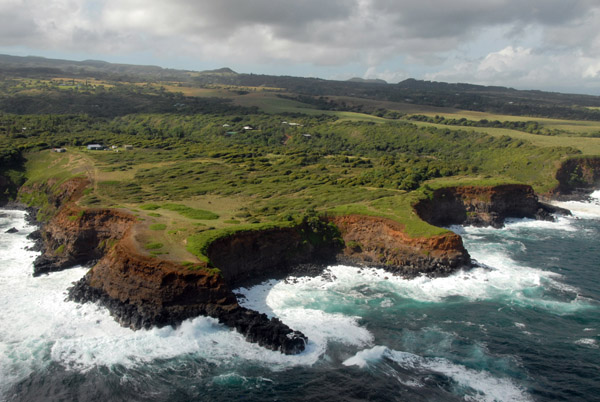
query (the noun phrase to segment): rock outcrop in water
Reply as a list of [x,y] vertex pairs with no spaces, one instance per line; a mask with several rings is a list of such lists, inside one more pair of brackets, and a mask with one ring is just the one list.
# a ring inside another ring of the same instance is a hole
[[564,199],[582,198],[582,196],[588,194],[595,189],[600,188],[600,157],[582,157],[578,158],[574,158],[564,161],[556,173],[556,178],[559,184],[551,193],[552,197]]
[[134,252],[135,245],[131,244],[132,239],[127,237],[112,248],[69,292],[69,298],[79,302],[99,302],[106,306],[119,323],[134,329],[147,328],[155,326],[177,325],[186,319],[202,315],[214,317],[222,323],[239,331],[250,341],[273,350],[278,350],[286,354],[294,354],[303,351],[307,340],[302,333],[291,329],[276,318],[270,319],[265,315],[239,306],[235,297],[225,279],[217,272],[200,268],[193,270],[174,263],[140,255]]
[[560,209],[540,202],[530,186],[517,184],[508,184],[506,185],[474,187],[476,186],[448,187],[434,190],[429,198],[421,201],[415,206],[415,210],[421,219],[435,226],[447,226],[455,224],[465,225],[502,227],[506,218],[528,218],[544,220],[552,220],[552,213],[561,212]]
[[424,273],[433,276],[447,275],[462,267],[469,267],[471,262],[469,254],[464,247],[460,236],[451,232],[426,238],[420,237],[411,237],[406,234],[402,224],[386,218],[358,215],[331,217],[333,223],[340,229],[346,246],[342,254],[338,256],[338,260],[348,263],[381,267],[394,274],[398,274],[407,277],[413,277]]

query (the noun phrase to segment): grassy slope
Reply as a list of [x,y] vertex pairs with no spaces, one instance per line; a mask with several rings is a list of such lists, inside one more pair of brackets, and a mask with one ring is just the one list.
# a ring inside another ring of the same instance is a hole
[[[536,146],[543,147],[572,147],[577,149],[586,155],[600,155],[600,138],[576,137],[538,135],[504,128],[474,127],[460,127],[460,129],[473,132],[482,132],[497,137],[506,136],[527,141]],[[414,122],[417,126],[424,127],[449,128],[449,126],[439,124],[424,122]],[[590,130],[585,132],[597,132],[600,128],[600,122],[588,122]],[[569,125],[567,121],[561,121],[565,123],[561,126],[557,123],[553,123],[555,127],[565,129]],[[488,118],[493,118],[494,115],[488,115]],[[512,120],[510,121],[528,121],[527,120]],[[538,118],[530,120],[538,121]],[[585,126],[577,126],[581,128]]]

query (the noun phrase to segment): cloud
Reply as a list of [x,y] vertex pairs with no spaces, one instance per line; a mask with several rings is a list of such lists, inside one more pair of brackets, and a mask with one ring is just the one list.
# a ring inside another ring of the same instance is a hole
[[448,69],[424,75],[427,80],[477,83],[487,85],[514,86],[520,88],[536,89],[541,88],[566,92],[574,91],[591,93],[600,91],[600,58],[583,55],[576,51],[572,52],[560,53],[537,52],[530,48],[508,46],[496,52],[491,52],[481,59],[473,61],[458,62]]
[[[461,71],[468,71],[483,80],[517,79],[521,83],[526,75],[533,83],[558,70],[538,63],[553,62],[570,72],[566,58],[576,57],[578,77],[587,79],[598,78],[597,59],[600,54],[600,6],[596,0],[486,0],[404,0],[400,2],[395,0],[219,0],[60,0],[0,0],[0,46],[25,46],[32,48],[91,53],[106,57],[141,52],[153,54],[168,66],[168,59],[185,55],[186,59],[218,60],[217,65],[247,63],[266,66],[306,64],[326,69],[353,65],[365,72],[382,71],[378,76],[403,77],[406,71],[429,71],[430,76],[442,77],[461,76]],[[462,51],[491,29],[503,31],[502,43],[491,44],[476,60],[466,59]],[[540,32],[534,42],[528,35],[530,31]],[[398,63],[397,69],[389,66],[392,60]]]

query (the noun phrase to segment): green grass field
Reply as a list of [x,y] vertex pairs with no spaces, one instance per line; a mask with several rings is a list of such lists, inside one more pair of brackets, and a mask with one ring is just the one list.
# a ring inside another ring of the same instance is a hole
[[[450,127],[454,130],[463,130],[473,132],[482,132],[496,137],[507,136],[517,139],[527,141],[536,146],[543,147],[572,147],[579,150],[586,155],[600,155],[600,138],[579,137],[555,136],[537,135],[509,129],[501,128],[477,127]],[[449,128],[450,126],[425,122],[411,122],[420,127],[434,127],[442,129]],[[590,127],[595,127],[590,122]]]

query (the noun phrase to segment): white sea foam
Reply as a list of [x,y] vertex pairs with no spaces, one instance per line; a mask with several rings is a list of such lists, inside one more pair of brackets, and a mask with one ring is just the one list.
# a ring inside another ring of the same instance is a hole
[[592,338],[583,338],[576,341],[575,340],[575,344],[577,344],[581,346],[584,346],[595,349],[598,349],[599,347],[597,340]]
[[[512,303],[541,308],[560,314],[572,312],[592,307],[591,301],[579,296],[580,290],[561,281],[562,276],[557,273],[519,264],[510,257],[516,248],[521,248],[520,238],[532,238],[538,240],[544,240],[550,230],[577,234],[574,218],[558,217],[556,222],[517,219],[509,220],[503,229],[467,227],[451,227],[461,234],[466,247],[473,258],[485,267],[472,270],[463,277],[469,280],[463,292],[469,294],[471,299],[480,299],[488,297],[506,297]],[[554,290],[562,294],[561,300],[553,299],[543,296],[544,290]],[[487,236],[493,236],[493,240],[481,241]]]
[[[279,318],[288,325],[305,333],[310,341],[305,352],[296,356],[286,356],[245,341],[241,335],[221,325],[214,319],[201,317],[183,322],[180,327],[133,331],[119,326],[105,309],[89,304],[82,305],[64,301],[66,289],[87,271],[82,267],[35,278],[31,276],[31,265],[36,253],[23,250],[25,235],[33,229],[23,223],[23,213],[11,212],[9,217],[0,219],[6,227],[16,226],[19,232],[15,234],[0,233],[0,298],[3,308],[0,325],[0,395],[10,385],[54,361],[69,369],[85,371],[100,366],[122,365],[128,367],[188,355],[201,358],[217,366],[235,367],[239,363],[259,363],[274,370],[284,369],[298,365],[312,365],[324,355],[330,341],[353,347],[369,347],[374,341],[372,334],[361,325],[361,317],[347,313],[348,307],[364,304],[374,300],[379,308],[393,308],[396,296],[426,302],[441,302],[450,297],[459,296],[471,301],[501,298],[558,312],[571,311],[585,307],[587,302],[575,297],[569,302],[536,298],[529,291],[546,287],[562,287],[559,275],[533,268],[520,266],[507,257],[506,245],[489,244],[469,250],[474,257],[489,266],[455,274],[445,278],[418,278],[407,280],[393,276],[381,269],[361,269],[341,265],[328,267],[328,275],[312,278],[292,278],[287,281],[270,281],[248,289],[239,289],[245,296],[241,304]],[[498,380],[486,373],[471,370],[442,359],[428,359],[392,351],[382,346],[360,352],[345,363],[363,366],[384,356],[406,362],[417,361],[419,367],[447,375],[458,384],[471,388],[485,396],[496,395],[493,384],[509,390],[506,395],[521,395],[504,380]],[[463,230],[465,237],[483,235],[487,229],[467,228]],[[535,225],[530,222],[512,222],[508,228],[524,225]],[[558,222],[568,231],[569,221]]]
[[553,201],[552,204],[562,208],[565,208],[571,211],[572,215],[576,217],[586,219],[600,219],[600,190],[598,190],[589,195],[590,201],[567,201],[565,202]]
[[330,276],[291,278],[285,281],[272,280],[248,289],[241,288],[234,291],[245,296],[239,300],[241,305],[265,313],[270,316],[276,316],[289,326],[302,332],[308,336],[310,345],[324,353],[328,341],[334,341],[349,345],[364,346],[373,341],[372,333],[359,325],[360,317],[326,312],[327,308],[342,303],[348,298],[361,297],[353,289],[368,278],[350,274],[356,272],[356,268],[339,266],[330,268]]
[[[483,401],[526,401],[530,399],[523,389],[515,384],[509,379],[496,377],[486,371],[480,371],[468,368],[462,365],[453,363],[446,359],[424,357],[406,352],[392,350],[384,346],[376,346],[359,352],[342,363],[347,366],[357,366],[363,369],[384,359],[392,360],[400,366],[413,372],[415,376],[425,375],[429,372],[434,372],[445,376],[455,382],[458,387],[467,392],[464,399]],[[419,380],[413,380],[419,385]]]

